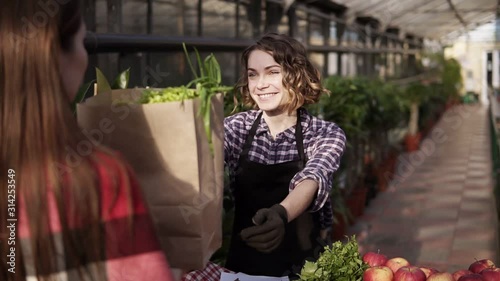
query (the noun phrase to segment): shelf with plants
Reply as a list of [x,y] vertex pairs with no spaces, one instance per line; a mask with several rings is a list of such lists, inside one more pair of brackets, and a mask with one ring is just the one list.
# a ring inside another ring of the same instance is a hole
[[[348,77],[332,76],[324,78],[324,86],[331,91],[331,95],[322,97],[319,103],[309,107],[312,113],[326,120],[335,122],[345,131],[347,139],[347,146],[341,162],[341,166],[335,174],[343,183],[339,192],[331,196],[342,196],[353,217],[351,221],[363,213],[363,205],[369,204],[369,200],[376,196],[377,192],[386,190],[395,172],[398,156],[410,136],[416,136],[421,137],[421,131],[424,124],[432,125],[439,117],[443,109],[445,97],[442,93],[443,89],[440,81],[430,84],[419,81],[406,85],[400,85],[375,79],[369,79],[361,77]],[[418,141],[411,148],[406,151],[418,149]]]

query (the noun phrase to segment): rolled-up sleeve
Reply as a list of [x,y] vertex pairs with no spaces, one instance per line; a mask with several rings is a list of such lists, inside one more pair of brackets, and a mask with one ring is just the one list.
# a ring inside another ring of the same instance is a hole
[[316,197],[309,211],[315,212],[321,209],[327,201],[332,187],[332,182],[333,174],[338,168],[340,164],[340,160],[344,152],[346,140],[345,134],[339,126],[333,123],[328,123],[328,125],[318,130],[314,137],[314,141],[312,146],[308,152],[309,159],[304,169],[296,174],[293,178],[290,184],[290,190],[292,190],[304,180],[311,179],[317,182],[319,186]]

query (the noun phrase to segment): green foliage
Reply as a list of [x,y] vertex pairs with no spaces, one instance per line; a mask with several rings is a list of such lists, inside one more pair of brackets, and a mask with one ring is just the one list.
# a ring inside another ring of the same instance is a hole
[[[340,223],[337,218],[336,214],[340,215],[342,218],[344,222],[346,222],[353,218],[353,217],[346,203],[343,195],[342,194],[341,189],[338,183],[338,177],[334,177],[334,183],[331,190],[330,194],[333,214],[334,214],[333,218],[333,222],[334,224],[338,224]],[[342,171],[337,170],[337,174]]]
[[126,89],[128,86],[130,74],[130,68],[120,73],[115,79],[112,85],[110,85],[110,84],[105,76],[100,69],[96,67],[96,69],[95,67],[96,72],[97,94],[108,92],[114,89]]
[[99,94],[112,91],[111,90],[111,87],[107,79],[100,69],[96,67],[95,69],[96,71],[97,94]]
[[362,78],[348,78],[337,76],[329,76],[324,81],[324,87],[331,91],[331,96],[323,95],[318,104],[310,106],[311,113],[322,116],[326,120],[330,120],[335,122],[341,126],[348,136],[358,135],[363,133],[363,129],[364,121],[367,116],[368,106],[368,98],[365,92],[364,84],[366,80]]
[[111,84],[111,89],[127,89],[128,87],[130,75],[130,68],[127,69],[119,74],[115,79],[112,85]]
[[228,116],[251,109],[252,108],[243,105],[241,101],[241,98],[235,90],[234,89],[232,90],[227,92],[225,96],[224,103],[224,116]]
[[189,65],[195,78],[186,86],[189,88],[193,85],[195,85],[197,95],[198,95],[201,101],[201,106],[199,114],[203,117],[206,134],[210,143],[212,143],[210,124],[211,97],[217,93],[224,93],[231,90],[233,87],[221,86],[221,75],[220,66],[213,53],[206,57],[204,61],[202,61],[195,47],[195,52],[199,68],[199,76],[195,71],[184,43],[183,44],[184,51]]
[[455,59],[446,59],[443,63],[443,69],[441,75],[441,82],[443,86],[444,94],[451,97],[458,97],[460,88],[462,87],[462,83],[461,66],[459,62]]
[[89,90],[95,82],[95,80],[93,80],[80,86],[76,95],[71,104],[71,109],[74,115],[75,114],[76,116],[76,105],[79,103],[83,102]]
[[463,79],[461,73],[461,67],[460,62],[453,58],[445,58],[444,53],[432,53],[423,55],[429,60],[429,65],[425,72],[431,73],[433,76],[430,80],[437,80],[436,82],[442,86],[441,90],[440,95],[446,98],[453,97],[451,98],[456,98],[459,96],[459,92],[463,85]]
[[403,101],[404,105],[409,108],[413,103],[419,104],[419,105],[425,102],[429,99],[430,95],[430,88],[420,82],[414,82],[407,85],[402,93]]
[[367,94],[369,94],[370,99],[367,126],[371,131],[380,132],[381,130],[385,131],[399,126],[403,120],[407,119],[407,111],[405,107],[404,100],[401,87],[389,82],[385,82],[381,80],[377,79],[367,82]]
[[316,262],[306,261],[299,275],[300,280],[309,281],[362,281],[364,271],[368,268],[368,265],[362,261],[362,258],[359,252],[358,245],[354,235],[346,241],[346,244],[339,241],[334,242],[331,246],[326,246]]
[[405,105],[406,100],[403,94],[401,87],[393,84],[376,79],[372,80],[360,77],[351,78],[336,76],[329,76],[324,81],[324,86],[332,92],[330,96],[322,96],[318,104],[308,107],[312,114],[322,116],[323,119],[335,122],[345,131],[349,139],[356,137],[367,138],[370,131],[385,131],[400,126],[401,122],[407,119],[407,109]]
[[171,102],[182,101],[186,99],[193,99],[197,97],[197,93],[195,89],[190,89],[185,86],[181,86],[179,87],[171,87],[156,89],[145,89],[142,94],[140,100],[139,98],[139,103],[144,104],[160,103]]
[[225,86],[221,85],[221,76],[220,65],[212,53],[202,61],[198,52],[195,47],[195,55],[197,59],[199,74],[195,69],[191,61],[185,44],[183,43],[184,52],[188,63],[195,78],[186,85],[178,87],[172,87],[161,89],[145,89],[139,103],[158,103],[176,101],[182,101],[186,99],[191,99],[199,97],[201,102],[200,111],[197,113],[202,116],[206,135],[210,144],[212,143],[211,128],[210,122],[211,100],[214,95],[218,93],[225,93],[232,90],[232,87]]

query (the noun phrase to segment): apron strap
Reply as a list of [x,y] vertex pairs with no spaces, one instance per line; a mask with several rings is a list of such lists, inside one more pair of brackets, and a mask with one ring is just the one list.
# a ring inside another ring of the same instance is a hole
[[246,159],[248,155],[252,143],[258,126],[260,123],[262,112],[260,112],[253,124],[247,136],[241,154],[240,152],[239,161],[239,165],[237,166],[241,166],[241,163],[242,159]]

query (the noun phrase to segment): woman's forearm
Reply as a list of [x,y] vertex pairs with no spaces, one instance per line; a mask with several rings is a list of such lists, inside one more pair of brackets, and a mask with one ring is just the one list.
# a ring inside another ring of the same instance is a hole
[[314,199],[319,187],[317,182],[310,179],[306,179],[299,183],[280,204],[287,210],[288,217],[288,221],[290,222],[304,212],[311,204]]

